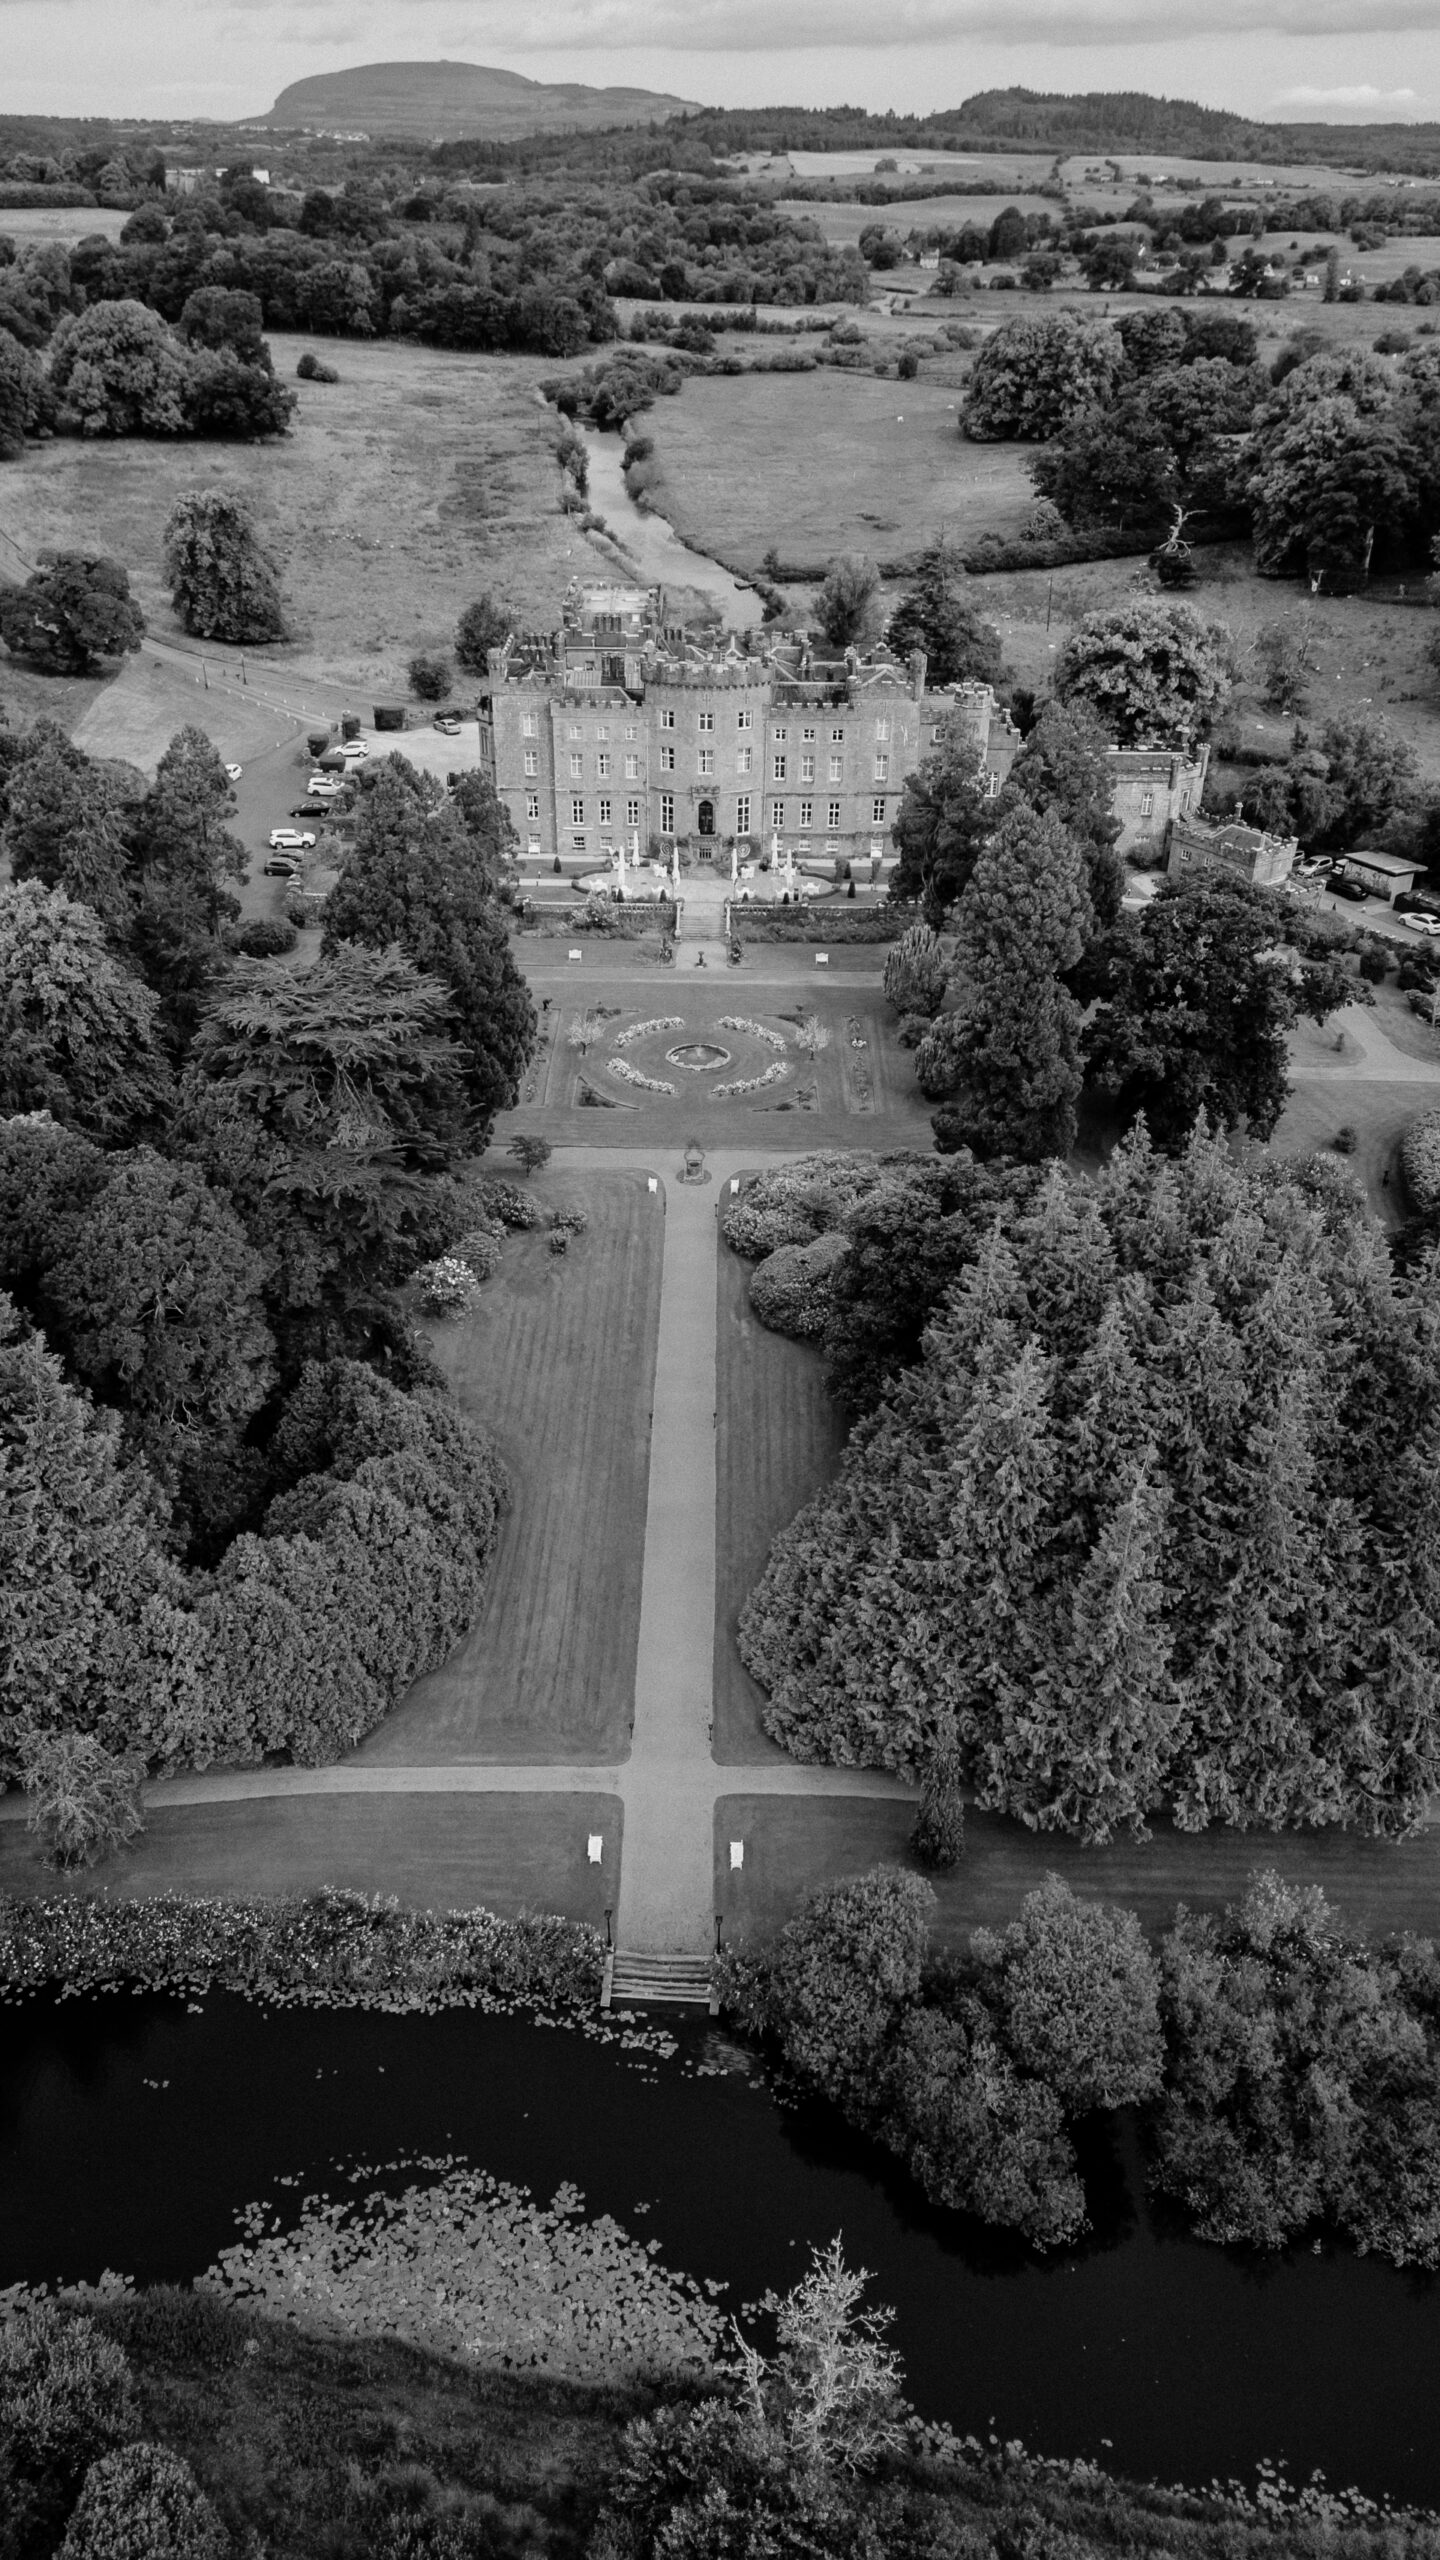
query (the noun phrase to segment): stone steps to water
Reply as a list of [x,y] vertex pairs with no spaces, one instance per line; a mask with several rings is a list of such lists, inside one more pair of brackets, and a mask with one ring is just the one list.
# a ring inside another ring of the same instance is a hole
[[624,2006],[676,2003],[713,2008],[711,1969],[708,1959],[677,1954],[651,1954],[614,1949],[607,1957],[601,1996],[601,2009]]

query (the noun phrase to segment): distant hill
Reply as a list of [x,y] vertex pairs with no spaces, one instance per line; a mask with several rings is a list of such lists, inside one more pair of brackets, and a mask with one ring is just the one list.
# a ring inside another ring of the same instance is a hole
[[270,112],[254,121],[282,127],[306,126],[428,139],[503,139],[556,130],[601,129],[660,121],[684,111],[692,102],[642,89],[539,83],[507,71],[462,62],[434,61],[370,64],[299,80],[282,91]]

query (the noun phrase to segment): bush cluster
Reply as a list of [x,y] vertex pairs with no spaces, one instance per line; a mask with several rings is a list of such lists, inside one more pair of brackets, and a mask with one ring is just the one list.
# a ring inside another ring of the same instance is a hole
[[518,2004],[588,2013],[598,2000],[604,1949],[599,1934],[587,1925],[544,1914],[505,1919],[483,1908],[444,1912],[404,1909],[393,1900],[328,1889],[315,1894],[272,1899],[82,1897],[0,1898],[0,1985],[12,1996],[63,1986],[72,1993],[127,1987],[192,1995],[217,1990],[272,2004],[424,2011],[459,2005]]
[[[1420,1113],[1407,1127],[1401,1143],[1400,1156],[1402,1173],[1409,1203],[1417,1213],[1432,1213],[1440,1208],[1440,1109]],[[1429,1000],[1427,995],[1424,1008],[1428,1016]]]
[[844,1234],[831,1230],[807,1244],[786,1244],[767,1256],[753,1272],[749,1290],[750,1305],[758,1320],[769,1329],[799,1339],[814,1339],[822,1334],[831,1311],[833,1275],[849,1248]]
[[1181,1910],[1153,1953],[1134,1914],[1076,1898],[1056,1876],[1029,1895],[1009,1928],[972,1934],[967,1955],[941,1954],[928,1943],[934,1894],[918,1877],[883,1868],[819,1890],[766,1950],[725,1954],[719,1983],[730,2012],[776,2045],[790,2070],[899,2155],[932,2201],[970,2211],[1045,2248],[1071,2241],[1086,2227],[1085,2201],[1068,2127],[1091,2112],[1138,2104],[1149,2110],[1151,2180],[1209,2241],[1277,2250],[1324,2226],[1401,2265],[1440,2266],[1440,1950],[1409,1936],[1373,1948],[1350,1936],[1321,1893],[1262,1872],[1223,1916]]
[[502,1179],[487,1179],[480,1184],[477,1194],[477,1203],[486,1219],[511,1230],[530,1230],[542,1224],[543,1212],[534,1195],[518,1185]]

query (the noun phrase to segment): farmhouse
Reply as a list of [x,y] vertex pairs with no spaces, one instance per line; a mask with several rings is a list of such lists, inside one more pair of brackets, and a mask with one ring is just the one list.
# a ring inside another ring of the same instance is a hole
[[511,636],[489,655],[488,688],[480,704],[481,750],[526,855],[605,860],[635,838],[683,843],[703,861],[722,846],[778,842],[788,856],[884,857],[906,778],[932,749],[941,723],[959,714],[973,730],[976,758],[996,790],[1020,743],[1009,717],[982,683],[927,690],[923,654],[902,661],[885,648],[835,652],[804,635],[735,634],[671,619],[663,589],[577,584],[554,634]]
[[1170,828],[1167,871],[1182,878],[1217,871],[1259,886],[1278,886],[1288,879],[1298,853],[1298,843],[1237,822],[1217,826],[1192,818],[1177,819]]

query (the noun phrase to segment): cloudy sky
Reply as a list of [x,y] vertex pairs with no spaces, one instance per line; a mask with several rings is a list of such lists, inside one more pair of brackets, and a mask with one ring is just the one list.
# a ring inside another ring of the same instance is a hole
[[0,0],[4,106],[11,111],[234,116],[263,112],[291,79],[367,61],[446,58],[498,65],[538,78],[649,86],[715,104],[850,101],[903,110],[953,104],[978,89],[1014,82],[1049,90],[1141,88],[1274,118],[1440,117],[1440,0],[928,0],[528,0],[324,0]]

